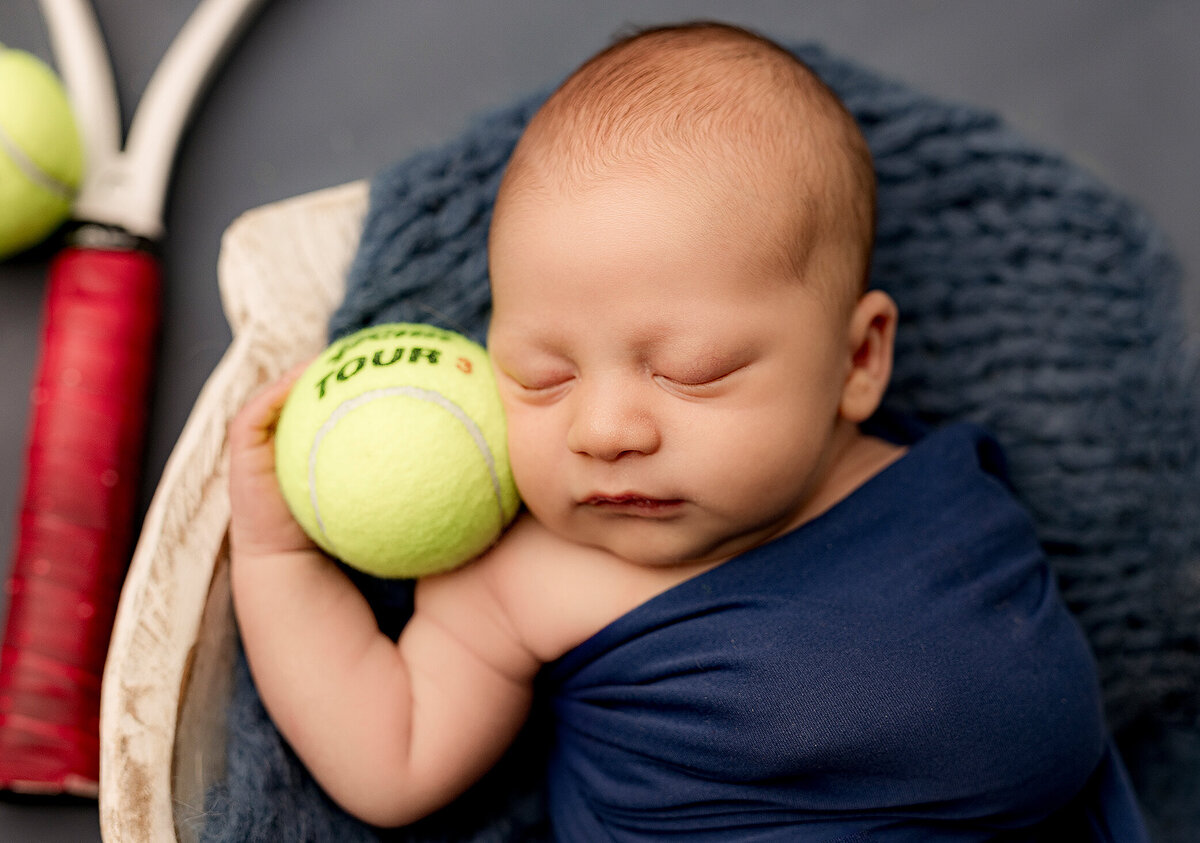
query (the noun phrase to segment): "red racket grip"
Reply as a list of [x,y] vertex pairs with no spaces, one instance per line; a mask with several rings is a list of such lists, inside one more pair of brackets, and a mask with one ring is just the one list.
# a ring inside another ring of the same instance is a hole
[[68,248],[51,265],[43,317],[41,353],[32,390],[32,413],[24,490],[8,590],[9,607],[0,664],[0,789],[28,793],[95,795],[98,780],[100,680],[113,624],[118,597],[131,552],[159,306],[161,275],[157,260],[147,252]]

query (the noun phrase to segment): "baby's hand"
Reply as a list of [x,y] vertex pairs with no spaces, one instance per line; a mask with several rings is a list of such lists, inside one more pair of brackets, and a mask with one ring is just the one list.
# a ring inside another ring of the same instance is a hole
[[230,449],[231,551],[240,556],[258,556],[299,551],[310,552],[318,549],[293,517],[281,493],[275,472],[274,432],[280,411],[293,383],[306,366],[302,365],[294,369],[250,400],[231,421],[228,432]]

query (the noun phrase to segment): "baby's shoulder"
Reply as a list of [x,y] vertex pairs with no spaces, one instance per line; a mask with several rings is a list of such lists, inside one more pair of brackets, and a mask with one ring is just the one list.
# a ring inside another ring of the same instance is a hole
[[649,568],[621,559],[604,550],[575,543],[553,533],[529,515],[522,515],[492,549],[462,570],[461,579],[475,581],[475,587],[486,591],[511,623],[512,631],[543,663],[553,661],[638,605],[695,574],[687,568]]

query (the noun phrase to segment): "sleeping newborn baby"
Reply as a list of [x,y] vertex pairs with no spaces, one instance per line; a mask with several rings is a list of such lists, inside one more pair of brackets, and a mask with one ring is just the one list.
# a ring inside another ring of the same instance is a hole
[[494,764],[524,724],[536,692],[549,694],[556,727],[548,790],[555,837],[565,840],[827,840],[1144,839],[1138,811],[1106,732],[1092,656],[1054,585],[1029,519],[1009,493],[996,444],[965,424],[930,432],[876,413],[890,377],[897,309],[886,294],[866,287],[873,234],[875,176],[860,130],[832,92],[788,52],[752,33],[715,23],[647,30],[611,46],[576,70],[535,115],[515,151],[498,194],[488,248],[494,307],[488,342],[508,419],[510,459],[527,511],[491,550],[462,568],[418,582],[414,614],[395,645],[380,633],[365,599],[292,520],[276,484],[270,433],[291,381],[283,380],[249,403],[231,427],[232,567],[235,607],[252,672],[267,710],[319,782],[347,810],[378,826],[408,823],[451,801]]

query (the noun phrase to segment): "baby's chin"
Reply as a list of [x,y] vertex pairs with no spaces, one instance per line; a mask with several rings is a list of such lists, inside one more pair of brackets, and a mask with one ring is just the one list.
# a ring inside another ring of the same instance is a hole
[[598,525],[590,524],[590,535],[586,538],[568,539],[600,549],[635,565],[653,568],[692,567],[698,570],[714,567],[785,535],[797,526],[797,522],[784,520],[738,525],[740,529],[721,530],[718,525],[709,523],[698,529],[696,517],[684,517],[677,520],[663,520],[628,518],[607,519]]
[[727,560],[736,554],[725,550],[723,543],[716,545],[700,542],[689,536],[680,537],[664,524],[643,522],[623,527],[615,525],[611,529],[582,542],[594,548],[602,550],[631,564],[646,568],[710,567]]
[[647,568],[712,567],[749,549],[761,541],[755,533],[723,530],[687,501],[671,501],[659,506],[624,500],[599,502],[597,506],[578,504],[563,508],[552,507],[544,512],[536,500],[525,500],[525,506],[541,527],[568,543],[601,551],[634,565]]

